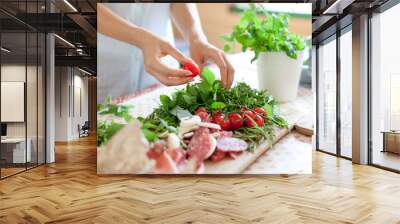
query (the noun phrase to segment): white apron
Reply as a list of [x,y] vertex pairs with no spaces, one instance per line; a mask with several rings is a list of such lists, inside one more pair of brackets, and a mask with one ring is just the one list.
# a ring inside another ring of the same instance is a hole
[[[145,88],[159,82],[144,70],[144,62],[141,50],[135,46],[119,41],[107,36],[97,33],[97,99],[98,103],[104,102],[105,96],[110,96],[114,98],[128,95],[134,92]],[[112,11],[126,20],[136,25],[144,28],[167,40],[173,44],[173,36],[170,15],[170,4],[166,3],[105,3],[105,6],[112,10]],[[179,65],[177,61],[168,56],[162,59],[163,63],[175,68]]]

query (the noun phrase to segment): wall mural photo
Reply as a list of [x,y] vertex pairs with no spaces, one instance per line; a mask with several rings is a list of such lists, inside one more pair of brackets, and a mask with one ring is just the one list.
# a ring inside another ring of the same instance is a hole
[[311,137],[306,136],[307,129],[302,124],[313,123],[312,111],[314,98],[311,82],[311,3],[260,3],[256,4],[232,3],[203,3],[199,4],[177,3],[106,3],[97,5],[98,13],[98,53],[97,160],[97,170],[99,174],[311,174]]

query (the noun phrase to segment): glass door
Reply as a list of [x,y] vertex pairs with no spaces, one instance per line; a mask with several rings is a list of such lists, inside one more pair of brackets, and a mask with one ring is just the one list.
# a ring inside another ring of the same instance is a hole
[[340,41],[340,155],[348,158],[352,158],[352,36],[351,25],[341,32]]
[[334,154],[336,154],[337,142],[336,134],[337,130],[336,115],[336,94],[337,96],[336,79],[337,75],[336,68],[336,36],[334,36],[324,43],[320,44],[318,48],[318,75],[318,103],[318,130],[317,149],[323,151]]
[[26,170],[26,163],[30,161],[31,157],[31,151],[27,149],[27,145],[26,92],[27,69],[26,62],[27,60],[26,35],[25,31],[21,32],[2,32],[1,37],[1,91],[1,104],[0,108],[1,112],[2,136],[1,143],[1,177],[6,177]]
[[371,90],[370,105],[371,103],[370,126],[370,137],[372,142],[370,152],[370,162],[374,165],[393,170],[400,171],[400,64],[398,58],[398,52],[400,52],[400,45],[397,43],[400,38],[400,33],[393,27],[397,27],[400,20],[400,4],[398,4],[381,13],[374,14],[371,20],[371,33],[372,37],[371,50]]
[[[0,23],[0,84],[0,112],[1,133],[0,156],[0,179],[4,178],[37,166],[44,163],[46,158],[45,151],[45,94],[46,90],[45,79],[45,64],[46,57],[45,46],[46,42],[45,35],[37,30],[19,21],[14,21],[12,17],[0,12],[0,17],[9,19],[11,25],[4,23]],[[44,1],[34,1],[32,2],[19,2],[16,10],[22,15],[26,12],[31,13],[42,13],[43,9]],[[11,2],[5,3],[1,2],[0,6],[14,3]]]

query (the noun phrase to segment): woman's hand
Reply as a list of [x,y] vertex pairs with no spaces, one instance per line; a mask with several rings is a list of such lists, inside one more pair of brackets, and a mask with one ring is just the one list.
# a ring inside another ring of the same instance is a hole
[[187,58],[178,50],[168,42],[164,40],[149,32],[145,32],[145,34],[143,37],[143,43],[140,44],[140,49],[141,47],[143,53],[145,70],[152,75],[158,80],[165,85],[169,86],[174,85],[179,85],[187,83],[194,79],[191,77],[186,77],[192,73],[186,70],[180,69],[174,69],[167,66],[163,64],[160,60],[163,56],[169,55],[176,59],[180,64],[184,64],[185,62],[192,61],[191,59]]
[[152,33],[125,20],[113,12],[102,4],[98,4],[98,11],[99,21],[98,28],[98,32],[116,39],[136,46],[142,50],[144,56],[145,70],[152,75],[162,83],[169,86],[172,85],[178,85],[186,83],[193,79],[185,76],[192,74],[190,73],[192,72],[181,69],[173,69],[161,63],[160,58],[170,55],[183,64],[188,61],[191,61],[169,43],[163,39],[158,37]]
[[210,44],[204,40],[194,40],[190,42],[190,52],[191,56],[195,63],[199,65],[200,69],[202,69],[208,59],[212,61],[219,67],[220,72],[221,80],[225,88],[230,88],[233,82],[234,76],[234,69],[230,63],[227,59],[223,51]]

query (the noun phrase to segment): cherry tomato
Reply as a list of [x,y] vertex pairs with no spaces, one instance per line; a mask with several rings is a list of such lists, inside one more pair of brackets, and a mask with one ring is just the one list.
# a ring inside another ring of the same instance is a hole
[[207,109],[204,107],[198,107],[195,113],[197,114],[199,112],[207,112]]
[[246,111],[248,111],[248,109],[244,107],[240,109],[239,112],[241,114],[242,114]]
[[242,115],[244,119],[244,120],[248,120],[248,116],[249,117],[254,120],[256,116],[256,114],[249,110],[247,110],[243,112]]
[[186,62],[182,65],[182,67],[185,71],[186,70],[190,71],[193,74],[187,76],[190,77],[194,77],[200,74],[200,70],[198,66],[194,63],[190,61]]
[[226,153],[224,151],[216,150],[213,154],[210,159],[212,160],[210,161],[216,162],[221,160],[225,157]]
[[258,114],[263,117],[267,116],[267,114],[265,110],[263,109],[265,108],[260,107],[256,107],[254,110],[255,113]]
[[217,123],[222,120],[224,120],[224,116],[221,112],[217,112],[213,114],[212,117],[215,123]]
[[[259,114],[255,115],[255,119],[253,119],[256,123],[258,127],[261,127],[263,123],[263,118],[259,115],[257,115]],[[255,127],[253,125],[253,122],[249,119],[248,118],[245,122],[247,126],[251,127]]]
[[219,125],[220,125],[221,129],[227,131],[231,129],[230,124],[229,119],[226,119],[225,115],[223,113],[219,112],[215,112],[212,116],[213,122]]
[[231,114],[227,114],[229,115],[227,116],[230,123],[230,129],[233,130],[240,129],[238,128],[242,127],[243,121],[242,116],[240,114],[236,113],[229,113]]
[[228,119],[223,119],[216,122],[219,126],[220,125],[222,130],[228,131],[232,128],[231,127],[230,123]]
[[201,111],[201,112],[196,113],[196,115],[198,115],[201,119],[203,121],[207,121],[209,118],[209,114],[206,112]]

